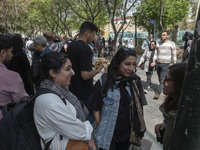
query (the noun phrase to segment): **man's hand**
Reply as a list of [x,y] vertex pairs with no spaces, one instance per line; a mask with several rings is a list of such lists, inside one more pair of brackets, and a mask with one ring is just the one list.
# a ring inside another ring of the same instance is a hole
[[99,73],[102,69],[103,67],[103,63],[102,63],[100,64],[99,65],[97,69],[96,67],[96,71]]
[[103,67],[103,66],[104,65],[100,64],[97,69],[96,69],[92,71],[81,71],[81,76],[83,80],[88,80],[92,78],[97,74],[100,72]]
[[136,66],[140,67],[142,65],[140,63]]
[[96,146],[94,141],[92,137],[88,142],[89,149],[94,150],[96,150]]

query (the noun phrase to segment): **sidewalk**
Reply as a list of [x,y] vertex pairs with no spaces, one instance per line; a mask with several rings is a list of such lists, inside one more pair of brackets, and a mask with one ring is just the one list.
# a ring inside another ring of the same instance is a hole
[[[159,107],[162,103],[164,99],[164,95],[162,93],[158,100],[153,100],[154,94],[155,94],[154,91],[157,87],[158,85],[158,79],[157,74],[155,71],[152,77],[152,85],[150,89],[148,90],[148,94],[146,94],[146,97],[148,105],[144,106],[144,115],[146,126],[146,132],[144,138],[152,142],[152,145],[151,150],[161,150],[163,149],[161,144],[157,142],[156,137],[154,131],[154,126],[157,124],[162,122],[163,120],[162,114],[159,110]],[[146,82],[146,75],[144,71],[139,68],[137,68],[137,70],[136,74],[140,76],[143,84]],[[99,79],[103,72],[104,71],[100,71],[102,72],[97,75],[96,75],[94,79],[94,83]]]
[[[144,115],[146,126],[146,132],[144,138],[152,142],[152,146],[151,149],[154,150],[161,150],[163,149],[161,144],[158,141],[157,143],[156,137],[154,131],[154,126],[157,124],[162,122],[163,121],[163,117],[161,111],[160,113],[159,107],[162,103],[164,99],[164,95],[162,93],[158,100],[153,100],[154,94],[155,94],[154,91],[157,87],[159,82],[158,81],[157,73],[155,71],[152,77],[152,85],[150,89],[148,90],[148,94],[146,94],[146,97],[148,105],[146,106],[144,106]],[[139,75],[141,78],[143,85],[146,81],[146,75],[144,71],[138,68],[137,75]]]

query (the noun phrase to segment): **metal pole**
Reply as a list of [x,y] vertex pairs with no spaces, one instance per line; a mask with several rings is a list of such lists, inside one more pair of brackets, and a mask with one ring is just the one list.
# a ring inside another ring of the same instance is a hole
[[135,15],[135,48],[137,45],[137,15]]
[[154,36],[154,41],[156,41],[156,19],[154,22],[154,33],[153,38]]
[[108,39],[110,36],[110,17],[109,15],[109,19],[108,30]]

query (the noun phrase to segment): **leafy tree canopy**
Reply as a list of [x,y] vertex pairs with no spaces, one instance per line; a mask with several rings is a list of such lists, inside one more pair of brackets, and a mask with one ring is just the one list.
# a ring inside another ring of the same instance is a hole
[[148,21],[152,20],[156,20],[156,24],[158,29],[160,30],[169,28],[173,26],[176,23],[180,21],[186,16],[189,9],[189,4],[188,0],[143,0],[137,9],[137,12],[139,12],[138,19],[138,25],[143,27],[147,29],[150,32],[153,27],[153,25]]

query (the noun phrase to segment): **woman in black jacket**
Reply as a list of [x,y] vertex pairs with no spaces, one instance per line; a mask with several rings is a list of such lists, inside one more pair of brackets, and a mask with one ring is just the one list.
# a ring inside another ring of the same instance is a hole
[[184,52],[182,58],[182,62],[187,62],[189,58],[190,51],[192,43],[193,35],[192,33],[188,32],[186,32],[183,36],[182,41],[184,41],[185,42],[184,47]]
[[19,73],[24,83],[24,85],[26,92],[30,95],[34,93],[33,83],[31,78],[30,69],[30,64],[26,55],[24,51],[23,50],[23,41],[21,37],[22,36],[18,34],[14,34],[12,37],[13,45],[13,55],[12,59],[9,64],[6,65],[8,69]]

